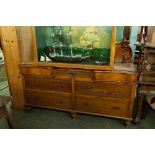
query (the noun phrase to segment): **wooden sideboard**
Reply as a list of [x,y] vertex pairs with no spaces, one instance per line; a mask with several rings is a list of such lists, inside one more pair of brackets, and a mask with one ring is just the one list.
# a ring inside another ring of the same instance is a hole
[[21,74],[23,75],[24,89],[25,106],[30,107],[37,107],[68,111],[72,113],[72,117],[75,117],[77,113],[82,113],[103,116],[111,117],[121,119],[128,121],[132,121],[132,112],[135,94],[136,87],[137,75],[133,64],[120,64],[115,65],[113,71],[105,71],[93,70],[79,69],[61,68],[48,66],[44,66],[32,64],[21,64],[20,67]]

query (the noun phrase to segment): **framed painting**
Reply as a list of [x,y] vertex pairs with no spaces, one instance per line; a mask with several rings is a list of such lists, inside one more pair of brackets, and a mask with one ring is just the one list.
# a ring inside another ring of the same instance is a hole
[[33,32],[33,37],[34,53],[35,63],[42,65],[47,65],[61,67],[81,68],[92,69],[97,68],[103,70],[111,70],[114,62],[115,47],[116,31],[116,27],[108,26],[36,26],[32,28]]

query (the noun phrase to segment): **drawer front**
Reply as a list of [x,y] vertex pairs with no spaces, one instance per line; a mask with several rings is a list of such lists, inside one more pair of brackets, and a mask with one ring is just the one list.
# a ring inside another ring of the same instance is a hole
[[155,73],[151,74],[145,74],[145,73],[142,75],[143,81],[152,82],[154,82],[155,84]]
[[125,97],[125,98],[130,96],[131,89],[131,85],[126,84],[114,83],[100,82],[102,81],[86,82],[76,81],[75,84],[75,92],[79,94],[93,95],[100,96],[108,96],[121,97]]
[[143,85],[145,86],[140,86],[140,91],[155,91],[155,86],[151,85]]
[[82,95],[84,96],[78,95],[76,95],[75,102],[76,108],[78,111],[85,112],[95,113],[108,115],[115,116],[126,117],[128,114],[129,99],[127,97],[126,99],[118,98],[103,97],[95,96],[90,96]]
[[20,67],[20,70],[22,74],[26,75],[30,75],[43,76],[51,77],[52,75],[52,68],[50,67]]
[[132,83],[136,83],[137,79],[137,78],[136,74],[126,74],[122,73],[108,72],[97,72],[96,70],[95,75],[95,79],[98,81],[112,81],[119,82]]
[[94,76],[94,75],[93,71],[89,70],[85,70],[71,69],[54,69],[54,75],[56,78],[65,79],[69,79],[74,76],[76,80],[77,79],[86,80],[91,80]]
[[67,92],[71,92],[71,81],[69,80],[62,80],[49,78],[36,76],[26,76],[24,77],[25,81],[25,87],[28,88],[36,88],[49,90],[54,91]]
[[71,109],[71,95],[66,93],[60,93],[52,92],[41,90],[30,89],[26,89],[25,91],[25,95],[26,105],[36,106],[37,108],[37,106],[44,107],[52,108],[65,109],[67,110]]

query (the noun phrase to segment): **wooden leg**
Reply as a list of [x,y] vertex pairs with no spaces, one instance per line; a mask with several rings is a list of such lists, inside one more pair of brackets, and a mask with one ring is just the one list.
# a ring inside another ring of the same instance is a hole
[[[145,119],[146,111],[146,105],[143,99],[144,104],[143,102],[142,107],[142,111],[141,109],[142,113],[141,111],[142,115],[141,113],[141,119]],[[145,98],[145,97],[144,96],[144,98]]]
[[138,111],[135,119],[134,122],[137,123],[139,122],[142,110],[144,97],[145,97],[145,94],[142,94],[139,99],[138,104]]
[[71,116],[73,119],[77,117],[77,113],[71,113]]
[[6,113],[5,117],[7,121],[10,128],[10,129],[14,129],[14,126],[12,121],[10,117],[8,111],[7,113],[6,105],[5,107],[5,115]]
[[131,121],[128,120],[124,122],[124,124],[126,128],[130,125],[131,125]]
[[13,129],[14,127],[13,123],[7,111],[6,106],[4,106],[0,108],[0,113],[1,117],[5,118],[7,121],[10,128]]
[[11,121],[9,114],[6,118],[7,121],[10,128],[10,129],[14,129],[14,126],[12,120]]

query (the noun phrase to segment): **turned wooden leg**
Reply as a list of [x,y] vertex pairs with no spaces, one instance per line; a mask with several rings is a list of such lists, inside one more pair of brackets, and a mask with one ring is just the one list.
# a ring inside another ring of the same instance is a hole
[[11,121],[9,114],[6,118],[7,121],[10,128],[10,129],[14,129],[14,126],[12,120]]
[[14,126],[12,121],[10,117],[8,112],[7,111],[6,106],[4,107],[5,113],[5,117],[7,121],[10,128],[10,129],[14,129]]
[[138,102],[138,111],[136,117],[134,121],[135,123],[139,122],[142,110],[144,97],[145,97],[145,94],[142,94],[140,97],[139,101]]
[[[145,119],[146,111],[146,105],[143,99],[142,110],[141,115],[141,119]],[[144,97],[145,99],[145,96]]]
[[73,119],[77,117],[77,113],[71,113],[71,116]]
[[129,127],[127,126],[131,125],[131,121],[128,120],[124,122],[125,127]]
[[14,127],[13,123],[7,111],[6,106],[2,106],[4,107],[0,107],[0,115],[1,117],[6,119],[10,128],[13,129]]

